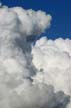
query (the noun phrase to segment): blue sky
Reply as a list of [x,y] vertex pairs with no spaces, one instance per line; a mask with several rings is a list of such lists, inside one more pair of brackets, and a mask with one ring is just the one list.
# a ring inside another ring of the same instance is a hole
[[2,4],[7,5],[10,7],[17,6],[21,6],[25,8],[26,9],[33,8],[31,9],[38,10],[42,10],[46,12],[47,13],[48,13],[52,15],[52,24],[50,29],[48,29],[44,35],[46,35],[50,38],[54,39],[60,37],[67,38],[71,38],[71,0],[0,0],[1,3],[2,1]]

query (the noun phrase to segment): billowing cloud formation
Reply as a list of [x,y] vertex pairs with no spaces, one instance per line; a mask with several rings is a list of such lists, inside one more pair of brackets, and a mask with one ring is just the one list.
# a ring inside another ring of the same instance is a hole
[[71,73],[71,40],[67,39],[65,40],[60,38],[55,40],[49,40],[45,37],[42,38],[36,42],[35,46],[34,46],[32,51],[33,57],[33,62],[36,68],[38,69],[39,73],[37,73],[36,77],[34,77],[36,83],[40,82],[44,82],[45,84],[49,84],[54,86],[55,90],[56,91],[60,91],[58,90],[65,91],[63,92],[71,96],[71,75],[70,77]]
[[67,39],[68,40],[59,39],[54,41],[50,40],[45,39],[47,38],[42,38],[36,42],[35,46],[33,46],[29,39],[31,39],[28,37],[31,37],[35,35],[40,35],[46,28],[50,27],[51,19],[52,19],[50,15],[46,15],[46,13],[41,11],[36,12],[32,10],[25,10],[19,7],[11,8],[9,8],[5,6],[4,6],[0,8],[0,108],[66,108],[66,107],[70,108],[71,106],[69,103],[71,94],[70,93],[70,77],[71,57],[71,51],[70,45],[71,47],[71,41]]

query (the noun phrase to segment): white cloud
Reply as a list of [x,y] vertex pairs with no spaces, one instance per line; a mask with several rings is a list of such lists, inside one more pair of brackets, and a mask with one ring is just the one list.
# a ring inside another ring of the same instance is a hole
[[71,90],[69,81],[70,82],[71,81],[70,77],[71,63],[71,47],[70,49],[71,44],[71,40],[66,40],[60,39],[53,41],[54,40],[49,40],[44,37],[45,38],[42,38],[36,42],[36,45],[31,47],[31,43],[29,41],[27,42],[28,35],[30,37],[31,37],[35,35],[40,35],[46,28],[50,27],[51,21],[51,16],[46,14],[45,12],[39,11],[36,12],[32,10],[25,10],[19,7],[9,8],[5,6],[4,6],[0,8],[0,108],[65,108],[69,102],[71,94],[70,91]]
[[43,37],[39,40],[38,40],[32,50],[33,59],[33,63],[37,69],[38,69],[39,73],[36,73],[38,74],[34,77],[35,83],[42,82],[46,83],[44,84],[49,84],[54,86],[55,90],[56,91],[60,91],[60,90],[67,94],[71,96],[71,82],[70,84],[71,80],[71,40],[67,39],[64,39],[66,40],[60,38],[55,40],[49,40],[45,37]]

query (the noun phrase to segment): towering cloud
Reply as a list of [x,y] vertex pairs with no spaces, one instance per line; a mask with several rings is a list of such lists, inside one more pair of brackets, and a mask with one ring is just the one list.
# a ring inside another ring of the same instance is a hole
[[30,9],[31,10],[26,10],[20,7],[9,8],[5,6],[1,6],[0,11],[0,108],[66,108],[66,107],[70,108],[71,106],[70,102],[71,90],[71,83],[70,85],[71,78],[70,74],[71,70],[71,40],[67,39],[66,40],[60,39],[54,40],[56,41],[50,40],[49,40],[45,37],[44,37],[39,40],[37,40],[35,45],[33,45],[30,41],[30,37],[33,37],[41,34],[45,29],[50,27],[52,17],[51,16],[46,14],[45,12],[39,11],[36,12]]

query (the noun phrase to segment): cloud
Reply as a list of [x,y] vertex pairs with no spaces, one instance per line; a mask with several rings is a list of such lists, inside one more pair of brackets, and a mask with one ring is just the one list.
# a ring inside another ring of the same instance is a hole
[[52,40],[48,40],[48,39],[44,37],[39,40],[38,39],[35,45],[34,44],[33,46],[29,39],[27,42],[27,38],[30,37],[39,35],[43,32],[48,28],[50,27],[52,17],[44,12],[40,11],[26,10],[20,7],[9,8],[6,6],[1,6],[0,11],[0,108],[66,108],[67,106],[70,102],[70,95],[71,97],[70,90],[70,77],[71,57],[70,45],[71,47],[71,42],[69,39],[65,40],[61,39],[58,39],[54,41]]
[[56,92],[62,90],[60,91],[65,91],[63,92],[71,96],[71,83],[70,85],[71,78],[70,73],[71,75],[71,40],[67,39],[65,39],[65,40],[61,38],[54,40],[49,40],[45,37],[42,37],[41,39],[36,42],[35,46],[33,46],[32,51],[33,59],[33,63],[38,70],[39,71],[34,78],[35,83],[42,82],[46,83],[44,84],[49,84],[54,86]]

